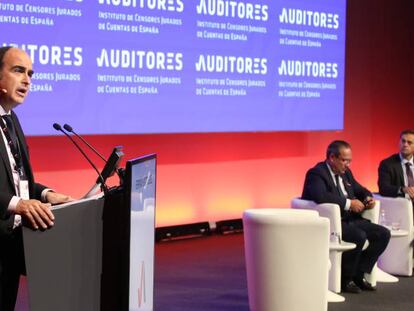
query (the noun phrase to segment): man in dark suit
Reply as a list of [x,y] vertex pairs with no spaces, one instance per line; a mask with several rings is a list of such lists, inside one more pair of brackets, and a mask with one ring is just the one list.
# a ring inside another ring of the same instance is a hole
[[[353,176],[349,166],[352,159],[352,154],[350,145],[344,141],[334,141],[328,146],[326,154],[326,160],[319,163],[308,171],[306,175],[302,197],[304,199],[315,201],[317,203],[334,203],[339,205],[341,211],[342,235],[342,240],[356,244],[356,248],[350,251],[344,252],[342,258],[342,290],[347,292],[358,293],[362,290],[376,290],[365,278],[363,274],[371,272],[379,256],[385,249],[388,244],[390,237],[390,233],[388,229],[362,218],[361,214],[364,210],[373,208],[375,204],[371,192],[358,183]],[[368,239],[369,245],[363,252],[362,248]]]
[[414,201],[414,177],[413,179],[414,169],[413,157],[414,151],[414,130],[409,130],[401,131],[399,145],[399,153],[392,155],[381,162],[378,171],[378,181],[379,191],[381,195],[391,197],[407,197]]
[[70,197],[53,191],[42,185],[35,182],[29,160],[27,144],[21,127],[16,115],[12,109],[23,102],[30,88],[31,79],[33,72],[30,57],[22,50],[10,47],[0,47],[0,54],[0,178],[0,311],[14,311],[20,276],[25,270],[22,236],[21,223],[26,223],[34,229],[40,228],[45,229],[53,225],[54,217],[50,209],[51,204],[61,203],[69,201]]

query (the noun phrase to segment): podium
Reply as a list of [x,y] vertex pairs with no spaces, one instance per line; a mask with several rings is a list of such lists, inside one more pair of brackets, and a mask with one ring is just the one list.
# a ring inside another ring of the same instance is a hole
[[56,310],[63,311],[104,311],[108,310],[153,311],[155,212],[156,154],[127,161],[124,183],[106,194],[71,202],[54,207],[55,225],[46,231],[23,228],[23,235],[30,309],[32,311]]

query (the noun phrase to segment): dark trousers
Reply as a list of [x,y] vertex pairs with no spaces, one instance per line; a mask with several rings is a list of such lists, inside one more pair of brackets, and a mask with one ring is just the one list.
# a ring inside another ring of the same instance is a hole
[[21,227],[9,235],[0,237],[0,248],[1,246],[0,255],[0,311],[14,311],[18,292],[20,275],[24,272],[24,258]]
[[[365,273],[370,273],[378,258],[383,252],[388,244],[391,235],[389,230],[382,226],[372,223],[365,219],[359,217],[355,219],[342,220],[342,239],[347,242],[356,243],[356,248],[352,250],[344,252],[342,255],[342,281],[348,281],[356,277],[360,278]],[[363,251],[362,249],[367,239],[369,243],[368,248]]]

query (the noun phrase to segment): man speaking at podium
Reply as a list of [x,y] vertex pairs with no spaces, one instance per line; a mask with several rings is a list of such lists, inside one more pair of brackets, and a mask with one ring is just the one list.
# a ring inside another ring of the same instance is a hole
[[20,275],[25,272],[25,267],[21,225],[22,221],[34,229],[46,229],[54,224],[54,217],[50,209],[51,204],[63,203],[72,200],[71,197],[55,192],[41,184],[35,183],[29,159],[28,149],[24,135],[16,114],[11,110],[22,103],[29,91],[33,72],[31,59],[24,51],[13,47],[0,47],[0,124],[1,128],[0,143],[0,284],[0,311],[13,311],[16,300]]

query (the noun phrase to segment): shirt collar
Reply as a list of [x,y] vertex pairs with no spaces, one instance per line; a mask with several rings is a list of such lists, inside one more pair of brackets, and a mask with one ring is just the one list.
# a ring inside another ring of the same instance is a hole
[[1,116],[6,115],[11,115],[11,111],[7,112],[4,110],[3,106],[0,105],[0,114]]
[[332,177],[333,177],[337,174],[335,174],[330,166],[327,161],[325,163],[328,168],[329,171]]
[[404,166],[406,163],[411,163],[409,164],[414,165],[414,156],[412,156],[410,160],[408,160],[402,157],[400,153],[399,155],[401,160],[401,162]]

